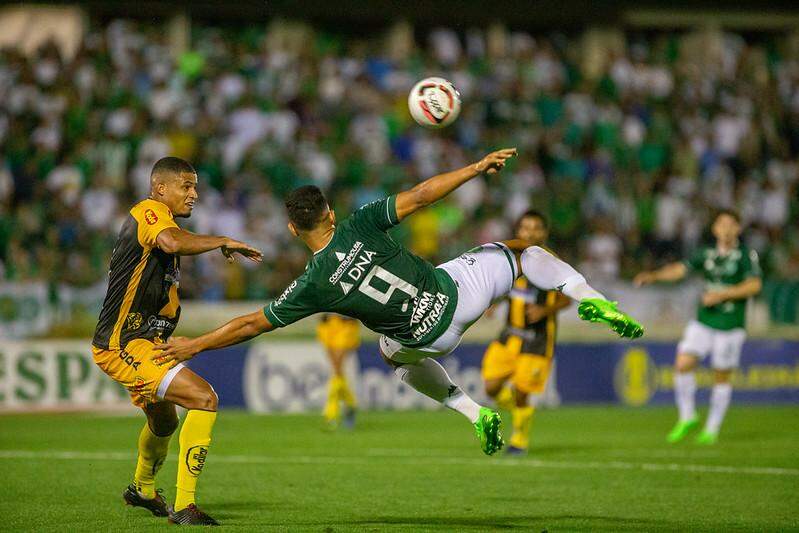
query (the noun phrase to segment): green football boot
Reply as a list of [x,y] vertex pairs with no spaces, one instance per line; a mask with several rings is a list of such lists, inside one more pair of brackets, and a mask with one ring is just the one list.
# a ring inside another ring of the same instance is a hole
[[693,430],[699,425],[699,421],[696,417],[687,421],[678,421],[666,437],[667,442],[672,443],[676,443],[682,440]]
[[504,446],[504,441],[500,432],[501,420],[500,415],[496,412],[486,407],[481,407],[479,414],[478,420],[474,423],[475,431],[480,441],[482,451],[487,455],[492,455]]
[[605,300],[598,298],[588,298],[583,300],[579,303],[578,310],[578,316],[583,320],[593,322],[603,322],[609,325],[611,329],[622,337],[637,338],[642,336],[644,332],[643,326],[634,319],[625,313],[617,309],[617,302]]
[[698,434],[695,440],[696,444],[703,445],[713,445],[717,443],[718,438],[718,434],[704,430]]

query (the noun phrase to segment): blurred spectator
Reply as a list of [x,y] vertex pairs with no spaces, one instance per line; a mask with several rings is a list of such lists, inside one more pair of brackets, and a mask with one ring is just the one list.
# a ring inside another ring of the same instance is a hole
[[[785,35],[732,35],[713,30],[628,37],[618,32],[568,37],[510,33],[499,24],[464,34],[438,27],[416,44],[413,29],[405,22],[371,38],[316,31],[306,24],[282,22],[235,32],[196,24],[190,51],[172,55],[162,28],[121,19],[88,35],[72,61],[65,64],[51,43],[29,58],[7,49],[0,54],[0,273],[8,280],[36,279],[82,285],[102,282],[117,230],[131,205],[148,194],[150,168],[158,158],[171,154],[190,159],[199,172],[201,200],[192,218],[181,223],[204,232],[223,233],[254,242],[266,251],[264,267],[231,266],[217,256],[185,259],[182,289],[188,296],[203,298],[265,298],[277,294],[303,267],[308,255],[287,235],[281,197],[295,186],[313,182],[326,191],[340,218],[366,203],[442,171],[458,168],[501,146],[518,146],[521,155],[499,176],[477,178],[438,205],[397,228],[397,237],[431,261],[440,261],[478,243],[509,237],[513,221],[529,207],[541,208],[551,219],[553,247],[565,258],[582,263],[588,274],[611,279],[687,253],[702,239],[710,208],[737,207],[751,228],[745,239],[767,257],[766,266],[775,277],[797,277],[799,234],[793,221],[799,211],[799,58]],[[450,129],[435,133],[413,125],[405,108],[406,91],[425,74],[452,78],[464,99],[462,115]]]

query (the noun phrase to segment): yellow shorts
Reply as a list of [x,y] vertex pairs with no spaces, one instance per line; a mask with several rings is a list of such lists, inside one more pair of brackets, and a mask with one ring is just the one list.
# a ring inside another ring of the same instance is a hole
[[358,320],[346,320],[336,316],[333,316],[320,322],[317,329],[317,335],[319,342],[329,350],[336,350],[351,351],[357,349],[360,344],[360,333]]
[[143,408],[148,404],[162,400],[167,388],[176,374],[185,366],[181,363],[171,366],[158,366],[154,364],[150,357],[156,353],[153,341],[142,339],[131,340],[122,350],[108,350],[96,347],[92,348],[94,361],[105,373],[115,381],[123,385],[129,392],[133,404]]
[[509,378],[516,389],[527,394],[543,394],[550,372],[552,359],[543,355],[522,353],[518,351],[520,343],[513,342],[519,339],[511,338],[507,344],[495,341],[488,346],[483,359],[481,373],[484,381]]

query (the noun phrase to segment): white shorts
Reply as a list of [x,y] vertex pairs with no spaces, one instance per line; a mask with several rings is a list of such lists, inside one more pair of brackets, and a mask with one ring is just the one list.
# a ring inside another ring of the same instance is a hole
[[733,369],[739,366],[742,348],[746,338],[746,332],[742,327],[730,330],[720,330],[709,327],[697,321],[690,321],[686,328],[677,349],[678,353],[687,353],[703,359],[710,355],[712,368],[722,370]]
[[383,335],[379,340],[379,346],[382,354],[393,361],[400,363],[414,362],[426,357],[440,357],[451,353],[460,343],[463,335],[468,328],[481,317],[491,304],[508,294],[516,278],[519,274],[517,261],[513,252],[502,243],[490,243],[481,246],[439,266],[448,273],[455,283],[458,295],[457,305],[450,325],[440,337],[425,347],[409,348]]

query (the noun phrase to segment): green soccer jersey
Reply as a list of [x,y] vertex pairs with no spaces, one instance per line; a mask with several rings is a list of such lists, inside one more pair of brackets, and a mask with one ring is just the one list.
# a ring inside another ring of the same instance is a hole
[[[716,290],[740,283],[748,278],[761,276],[758,257],[755,251],[741,246],[722,256],[715,247],[707,247],[699,249],[685,264],[688,269],[702,275],[705,281],[704,291]],[[727,330],[745,327],[746,300],[741,299],[726,301],[712,307],[699,306],[697,319],[701,323],[709,327],[720,330]]]
[[318,312],[332,312],[356,318],[373,331],[383,334],[407,347],[419,347],[429,344],[438,338],[450,324],[457,302],[457,288],[447,273],[411,253],[388,235],[386,231],[399,222],[396,214],[395,195],[364,206],[336,226],[334,236],[325,248],[315,253],[301,276],[291,283],[281,296],[264,307],[264,314],[273,326],[282,327]]

